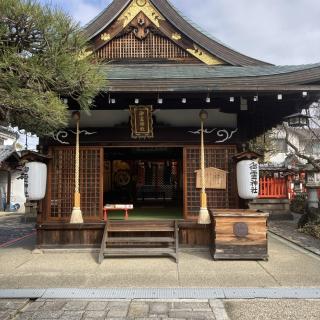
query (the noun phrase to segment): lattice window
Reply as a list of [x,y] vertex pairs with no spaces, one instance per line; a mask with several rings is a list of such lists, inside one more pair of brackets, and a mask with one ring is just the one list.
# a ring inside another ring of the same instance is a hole
[[[228,171],[227,178],[227,190],[222,190],[208,189],[206,190],[208,202],[208,208],[237,208],[238,204],[238,199],[236,189],[236,176],[235,167],[232,158],[236,153],[236,148],[233,146],[207,146],[205,153],[205,163],[206,167],[215,167],[223,170]],[[200,201],[200,189],[196,189],[196,175],[195,171],[200,168],[200,151],[198,147],[187,147],[184,151],[185,173],[185,184],[186,188],[185,193],[185,207],[187,215],[192,216],[197,216],[199,211]]]
[[[75,170],[75,148],[55,148],[51,149],[52,159],[49,169],[49,205],[49,212],[48,216],[49,220],[68,220],[71,214],[74,202]],[[83,215],[86,220],[94,219],[98,219],[102,212],[102,205],[103,186],[102,182],[103,176],[103,151],[99,148],[80,148],[80,182],[81,208]]]
[[110,60],[133,59],[146,59],[179,60],[189,62],[199,62],[197,59],[165,37],[152,33],[143,40],[140,40],[131,32],[118,38],[114,39],[97,51],[98,57],[103,59]]
[[172,199],[177,196],[178,188],[177,182],[178,180],[177,165],[177,161],[168,161],[160,160],[158,161],[147,161],[142,165],[140,167],[138,179],[139,183],[139,194],[141,197],[141,192],[148,190],[153,190],[156,192],[160,192],[164,193],[166,199]]

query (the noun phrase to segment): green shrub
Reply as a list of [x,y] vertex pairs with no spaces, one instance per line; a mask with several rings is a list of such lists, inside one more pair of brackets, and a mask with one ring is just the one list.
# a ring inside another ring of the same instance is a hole
[[307,194],[305,193],[299,193],[301,194],[297,194],[294,199],[293,198],[290,204],[290,210],[293,212],[302,214],[305,213],[305,210],[307,202]]
[[302,228],[307,224],[311,223],[312,224],[316,224],[316,223],[320,222],[319,218],[320,216],[320,209],[318,208],[306,208],[305,212],[300,218],[298,222],[298,228]]
[[309,222],[302,228],[298,230],[304,233],[308,234],[318,239],[320,239],[320,223],[319,221],[317,223],[313,223]]

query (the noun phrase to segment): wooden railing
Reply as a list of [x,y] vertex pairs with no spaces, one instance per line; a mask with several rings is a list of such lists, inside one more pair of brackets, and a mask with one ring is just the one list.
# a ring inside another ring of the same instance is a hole
[[288,198],[288,194],[287,181],[285,178],[275,178],[262,177],[259,181],[260,185],[259,198],[269,198],[284,199]]

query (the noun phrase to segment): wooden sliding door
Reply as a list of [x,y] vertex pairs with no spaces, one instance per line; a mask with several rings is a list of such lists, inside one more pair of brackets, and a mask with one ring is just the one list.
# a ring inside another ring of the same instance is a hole
[[[48,178],[46,204],[46,221],[69,221],[74,202],[75,172],[75,147],[53,147],[48,151],[52,157],[48,169]],[[85,221],[97,221],[102,219],[103,195],[103,148],[99,147],[80,147],[80,182],[81,208]]]

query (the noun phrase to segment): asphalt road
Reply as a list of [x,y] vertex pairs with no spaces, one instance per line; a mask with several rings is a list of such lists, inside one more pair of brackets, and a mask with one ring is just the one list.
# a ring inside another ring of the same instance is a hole
[[1,214],[0,217],[0,248],[6,247],[11,244],[20,239],[27,237],[35,232],[35,227],[34,223],[24,223],[23,218],[22,220],[23,215],[19,214],[10,213],[5,215]]

